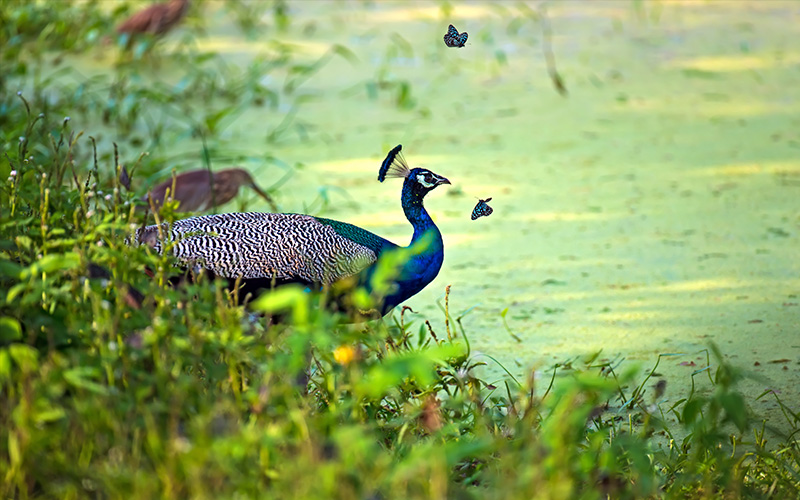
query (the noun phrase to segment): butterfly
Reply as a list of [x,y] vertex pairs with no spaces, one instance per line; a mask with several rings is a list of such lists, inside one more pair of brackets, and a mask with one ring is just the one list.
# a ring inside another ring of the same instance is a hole
[[485,200],[479,200],[479,201],[473,210],[471,215],[471,219],[475,220],[480,217],[484,216],[488,216],[493,213],[493,209],[486,203],[492,200],[491,196]]
[[451,24],[449,26],[448,33],[444,35],[443,39],[445,43],[448,47],[458,47],[460,48],[464,46],[468,38],[468,32],[459,33],[457,29]]

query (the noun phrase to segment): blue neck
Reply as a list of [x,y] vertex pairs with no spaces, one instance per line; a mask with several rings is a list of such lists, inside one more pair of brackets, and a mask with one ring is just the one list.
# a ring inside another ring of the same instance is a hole
[[423,235],[429,231],[434,231],[434,240],[438,240],[441,247],[441,234],[423,205],[423,199],[424,195],[414,191],[412,181],[406,180],[404,184],[401,196],[401,201],[405,216],[412,225],[414,229],[411,244],[419,240]]
[[397,286],[396,291],[385,298],[381,314],[385,314],[391,309],[417,293],[430,283],[437,275],[442,265],[444,256],[443,242],[441,234],[423,205],[424,192],[420,192],[419,187],[415,189],[414,182],[407,179],[404,184],[401,199],[403,210],[414,230],[410,246],[414,244],[426,235],[430,239],[426,247],[419,253],[411,257],[404,265],[395,281]]

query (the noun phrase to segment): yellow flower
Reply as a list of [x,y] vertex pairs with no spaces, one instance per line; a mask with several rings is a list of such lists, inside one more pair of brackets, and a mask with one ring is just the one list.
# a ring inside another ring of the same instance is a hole
[[335,349],[333,355],[336,362],[340,364],[345,366],[355,360],[357,356],[357,351],[351,346],[346,346],[342,345]]

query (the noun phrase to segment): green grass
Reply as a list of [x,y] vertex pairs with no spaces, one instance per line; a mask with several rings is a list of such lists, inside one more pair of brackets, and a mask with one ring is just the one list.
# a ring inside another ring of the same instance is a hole
[[[352,326],[319,308],[319,299],[289,287],[261,297],[247,309],[237,307],[221,287],[205,280],[175,288],[166,285],[172,269],[170,259],[124,244],[132,229],[146,222],[131,206],[135,195],[121,187],[117,175],[122,163],[106,140],[95,151],[93,138],[109,131],[123,138],[143,128],[154,134],[159,126],[142,119],[158,101],[189,107],[197,97],[168,88],[117,86],[119,99],[138,91],[135,108],[100,119],[108,107],[90,105],[101,93],[90,89],[80,95],[55,80],[42,82],[30,96],[11,90],[11,78],[26,79],[19,63],[17,72],[0,80],[0,142],[5,159],[0,165],[0,455],[0,495],[4,498],[497,498],[793,498],[800,495],[799,417],[794,409],[782,407],[792,433],[767,442],[767,429],[736,386],[746,375],[711,346],[707,363],[692,376],[710,378],[711,390],[670,386],[671,404],[663,401],[655,366],[644,374],[626,363],[578,359],[554,365],[543,378],[483,380],[481,367],[489,357],[472,352],[460,315],[452,315],[448,293],[442,308],[445,330],[435,331],[425,317],[404,308],[385,320]],[[4,45],[4,61],[20,61],[37,50],[78,47],[96,24],[79,22],[70,31],[71,42],[33,36],[43,23],[68,21],[70,9],[50,9],[57,20],[37,22],[15,46]],[[223,108],[197,110],[205,118],[184,128],[205,134],[212,158],[228,147],[219,135],[225,117],[251,102],[237,90]],[[134,182],[163,168],[172,144],[153,144],[151,156],[130,155]],[[210,67],[187,80],[210,92],[220,87],[240,89],[243,79],[217,80]],[[1,8],[4,20],[34,6],[13,2]],[[134,70],[121,65],[110,78],[126,83]],[[90,277],[91,264],[110,270],[107,277]],[[146,296],[142,305],[128,299],[132,287]],[[291,21],[278,3],[274,14],[284,26]],[[87,3],[86,16],[109,16]],[[499,339],[526,333],[508,330],[495,332]],[[169,204],[159,215],[167,220],[175,216]],[[286,319],[277,325],[267,320],[274,313]],[[163,117],[162,128],[177,122]],[[30,18],[46,14],[31,10]]]

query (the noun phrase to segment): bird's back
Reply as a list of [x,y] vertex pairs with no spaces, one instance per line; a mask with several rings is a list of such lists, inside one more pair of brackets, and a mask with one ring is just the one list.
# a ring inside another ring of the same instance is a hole
[[[172,245],[167,247],[182,265],[203,267],[222,277],[251,279],[264,278],[326,284],[357,274],[375,262],[385,249],[396,248],[394,244],[370,232],[348,223],[299,214],[247,213],[230,213],[193,217],[177,221],[170,226],[162,225],[163,237]],[[137,240],[153,247],[160,252],[167,246],[159,238],[158,226],[149,226],[137,232]]]

